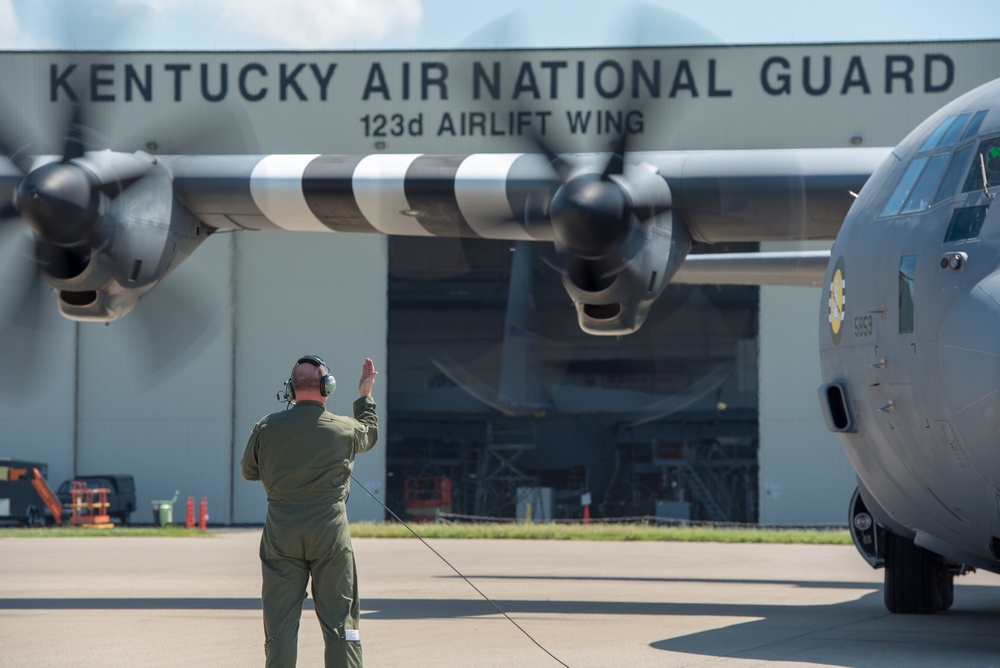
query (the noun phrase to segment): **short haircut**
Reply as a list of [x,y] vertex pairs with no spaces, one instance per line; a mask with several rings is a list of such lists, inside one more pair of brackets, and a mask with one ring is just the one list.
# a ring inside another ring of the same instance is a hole
[[300,391],[313,389],[320,390],[320,381],[327,371],[324,368],[308,362],[299,362],[294,367],[292,373],[292,382],[295,389]]

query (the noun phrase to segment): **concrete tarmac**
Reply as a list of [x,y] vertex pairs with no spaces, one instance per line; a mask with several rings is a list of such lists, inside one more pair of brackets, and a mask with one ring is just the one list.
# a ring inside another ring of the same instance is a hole
[[[930,617],[889,615],[882,606],[881,571],[870,570],[852,547],[654,543],[434,540],[429,543],[558,660],[571,667],[644,666],[1000,666],[1000,576],[978,573],[958,579],[953,610]],[[202,538],[0,538],[0,667],[85,665],[118,666],[254,666],[263,665],[258,529],[233,529]],[[356,539],[362,601],[361,635],[367,668],[437,666],[560,666],[422,544],[412,539]],[[303,614],[299,645],[299,666],[322,666],[322,639],[310,598]]]

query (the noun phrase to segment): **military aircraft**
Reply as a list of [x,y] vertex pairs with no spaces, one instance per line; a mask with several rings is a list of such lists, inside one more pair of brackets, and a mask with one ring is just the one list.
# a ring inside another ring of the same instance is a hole
[[[215,231],[269,229],[497,239],[553,243],[557,268],[583,331],[602,336],[623,336],[640,329],[652,304],[670,282],[757,285],[825,285],[820,309],[823,380],[819,398],[830,429],[839,433],[860,480],[849,518],[857,547],[872,566],[886,568],[886,607],[900,613],[933,613],[952,605],[954,576],[978,567],[1000,572],[1000,463],[993,419],[1000,410],[997,376],[1000,345],[991,331],[1000,314],[993,190],[1000,179],[1000,80],[960,97],[920,125],[897,148],[799,149],[703,151],[629,151],[627,130],[608,152],[563,154],[539,140],[537,153],[449,155],[160,155],[120,152],[87,145],[80,108],[72,116],[61,155],[30,157],[11,151],[0,162],[0,216],[23,221],[30,227],[37,275],[52,287],[60,313],[71,320],[109,322],[122,317]],[[836,239],[832,252],[688,255],[693,244]]]

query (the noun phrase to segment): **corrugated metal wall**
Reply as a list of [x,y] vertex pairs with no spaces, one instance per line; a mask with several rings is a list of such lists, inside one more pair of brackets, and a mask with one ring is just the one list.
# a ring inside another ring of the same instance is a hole
[[[339,388],[328,402],[329,410],[350,416],[364,357],[372,357],[378,370],[385,371],[387,360],[387,263],[385,238],[375,235],[289,234],[278,232],[236,235],[234,264],[241,279],[235,288],[234,372],[231,376],[235,395],[236,452],[233,461],[237,468],[253,423],[264,414],[283,408],[274,398],[301,354],[317,354],[329,363]],[[382,428],[377,448],[358,459],[354,476],[384,501],[385,444],[389,435]],[[259,522],[264,518],[265,498],[259,484],[246,483],[237,471],[234,495],[236,522]],[[384,513],[377,503],[355,485],[348,506],[351,519],[382,519]],[[384,422],[387,377],[378,377],[373,394]]]
[[[820,412],[817,390],[821,383],[818,350],[818,316],[820,305],[828,291],[822,288],[784,287],[762,287],[760,297],[759,371],[759,521],[763,524],[844,524],[847,520],[847,506],[856,484],[856,477],[837,436],[827,430]],[[761,250],[829,250],[830,244],[769,244]]]

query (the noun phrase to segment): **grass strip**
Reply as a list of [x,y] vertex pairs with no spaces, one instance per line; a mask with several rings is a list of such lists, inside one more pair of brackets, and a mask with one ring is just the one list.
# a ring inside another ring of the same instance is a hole
[[[740,528],[701,526],[652,526],[644,524],[595,524],[515,523],[452,524],[421,523],[412,526],[422,538],[554,540],[712,542],[725,543],[824,544],[844,545],[851,544],[851,537],[846,529],[804,529]],[[351,535],[356,538],[405,538],[413,536],[403,525],[393,522],[377,523],[360,522],[351,524]]]
[[[606,524],[516,523],[450,524],[420,523],[412,526],[421,537],[428,539],[481,539],[624,541],[648,541],[849,545],[852,539],[846,529],[794,529],[698,526],[654,526],[643,524]],[[76,527],[0,528],[0,538],[91,537],[144,537],[189,538],[211,536],[213,533],[177,526],[165,527],[116,527],[108,529],[95,529]],[[394,522],[358,522],[350,525],[353,538],[413,538],[410,532],[404,525]]]

